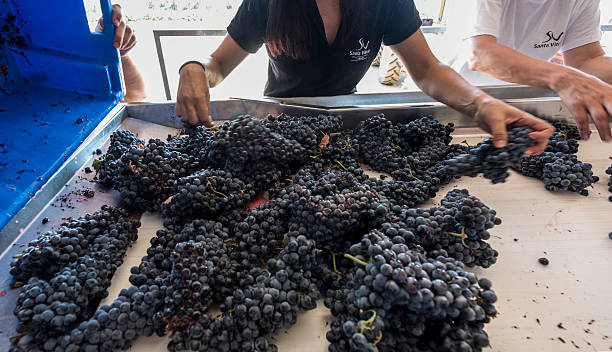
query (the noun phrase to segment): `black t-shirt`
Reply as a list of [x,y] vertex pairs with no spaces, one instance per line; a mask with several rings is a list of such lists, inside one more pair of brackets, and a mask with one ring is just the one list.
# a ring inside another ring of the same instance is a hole
[[[276,97],[322,96],[346,94],[354,92],[357,84],[365,74],[376,56],[382,43],[389,45],[398,44],[416,32],[422,24],[413,0],[366,0],[362,26],[351,33],[349,38],[343,38],[340,30],[331,47],[327,42],[323,22],[318,11],[316,0],[285,0],[289,1],[306,1],[312,41],[309,58],[296,60],[285,56],[275,58],[270,56],[268,71],[268,79],[264,95]],[[230,36],[247,52],[254,53],[264,44],[268,12],[268,0],[244,0],[237,13],[227,29]]]

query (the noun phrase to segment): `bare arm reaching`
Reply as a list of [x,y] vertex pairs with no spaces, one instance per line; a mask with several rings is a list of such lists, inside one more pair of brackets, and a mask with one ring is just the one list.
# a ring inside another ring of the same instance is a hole
[[605,82],[612,85],[612,57],[606,56],[600,42],[594,42],[567,51],[563,53],[565,64],[570,66],[599,78],[600,79]]
[[203,62],[205,69],[200,65],[196,63],[191,63],[184,66],[179,72],[180,76],[176,106],[176,113],[184,121],[194,125],[202,124],[209,127],[212,126],[212,120],[209,114],[210,106],[210,94],[209,90],[220,83],[248,56],[248,52],[243,50],[228,34],[221,44],[207,60]]
[[495,145],[500,148],[506,145],[508,126],[527,126],[534,130],[530,136],[537,143],[526,151],[529,155],[544,152],[548,139],[552,135],[554,128],[547,123],[491,97],[468,83],[462,77],[449,67],[439,62],[431,51],[421,31],[419,30],[400,44],[391,47],[401,59],[415,82],[425,93],[461,112],[474,118],[479,127],[493,135]]
[[479,35],[470,39],[472,46],[472,55],[470,59],[470,69],[480,71],[502,80],[515,83],[551,89],[557,92],[574,116],[582,137],[587,140],[590,134],[589,127],[589,115],[594,122],[600,134],[602,140],[608,141],[612,140],[609,120],[612,115],[612,86],[589,73],[602,73],[602,62],[606,62],[606,58],[600,58],[595,61],[577,59],[584,51],[579,48],[568,50],[564,56],[568,65],[585,68],[585,73],[576,68],[557,65],[552,63],[530,57],[506,46],[499,44],[494,36],[488,35]]

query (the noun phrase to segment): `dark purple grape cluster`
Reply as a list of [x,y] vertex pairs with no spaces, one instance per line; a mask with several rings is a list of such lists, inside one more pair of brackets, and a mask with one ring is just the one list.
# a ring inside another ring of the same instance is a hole
[[[119,209],[103,206],[102,210],[63,224],[62,228],[75,230],[76,234],[64,237],[60,235],[48,234],[28,248],[14,268],[19,268],[18,274],[27,274],[29,279],[20,292],[14,312],[19,322],[17,332],[27,333],[34,337],[35,341],[42,341],[55,349],[57,338],[69,332],[91,316],[92,311],[107,294],[113,274],[122,263],[124,254],[137,237],[137,229],[140,225],[139,221],[129,219],[126,213]],[[47,250],[37,253],[38,245],[44,243]],[[69,244],[75,239],[80,239],[83,246]],[[68,243],[61,241],[67,238]],[[40,265],[46,265],[45,270]]]
[[19,331],[32,333],[40,336],[43,334],[47,336],[59,335],[70,331],[78,322],[88,319],[90,314],[89,307],[102,299],[106,296],[114,270],[110,270],[105,260],[84,256],[79,258],[54,276],[49,281],[34,277],[24,286],[16,305],[14,313],[19,319]]
[[493,144],[493,138],[488,138],[474,147],[469,149],[467,154],[460,155],[445,162],[447,172],[454,175],[474,177],[482,173],[485,178],[490,179],[494,183],[504,182],[509,175],[509,171],[510,167],[519,161],[529,146],[533,145],[533,140],[527,136],[532,130],[525,127],[519,127],[508,132],[508,141],[506,146],[502,148],[496,148]]
[[452,123],[445,125],[430,117],[422,117],[422,118],[412,121],[406,124],[400,125],[399,135],[400,139],[400,147],[404,150],[413,151],[426,146],[438,143],[441,143],[447,145],[451,142],[452,138],[450,135],[454,130],[454,124]]
[[579,147],[577,139],[569,139],[563,134],[559,132],[554,132],[549,141],[546,148],[545,152],[555,152],[553,153],[559,152],[567,154],[576,154],[578,151],[578,147]]
[[122,155],[129,151],[132,146],[143,145],[146,143],[139,139],[132,132],[125,130],[117,130],[111,135],[108,149],[103,158],[99,164],[94,165],[97,169],[97,176],[100,183],[107,185],[112,185],[116,182],[117,178],[124,174],[128,170],[128,165],[124,165],[121,159]]
[[[211,139],[213,138],[214,130],[200,126],[192,126],[180,132],[180,134],[176,136],[169,135],[165,146],[167,151],[172,152],[178,152],[182,154],[193,155],[198,155],[204,152]],[[205,158],[197,160],[201,168],[208,166],[207,160]]]
[[234,249],[232,258],[246,266],[262,261],[266,261],[271,258],[277,255],[283,247],[285,236],[289,228],[289,200],[285,200],[280,197],[250,211],[233,229],[235,250]]
[[264,190],[270,187],[284,177],[288,176],[302,164],[306,155],[304,147],[294,140],[286,138],[267,127],[265,123],[250,116],[244,116],[218,127],[208,145],[206,151],[206,156],[213,167],[224,170],[254,186],[256,190]]
[[98,212],[87,214],[79,218],[66,221],[57,228],[47,232],[28,244],[28,247],[11,262],[9,272],[16,281],[27,282],[32,276],[45,280],[49,279],[64,267],[74,262],[80,257],[99,249],[100,241],[107,240],[110,247],[116,240],[123,244],[130,243],[135,240],[138,224],[129,220],[128,213],[124,210],[104,205]]
[[461,261],[468,266],[474,266],[489,267],[496,262],[498,254],[486,241],[490,238],[489,230],[495,226],[501,224],[501,220],[496,216],[496,212],[485,205],[477,198],[471,195],[465,190],[456,189],[449,192],[442,200],[440,206],[427,209],[412,208],[406,209],[396,205],[392,207],[387,216],[379,219],[379,229],[387,236],[391,238],[398,236],[402,237],[407,244],[421,247],[434,256],[443,249],[446,255]]
[[171,255],[172,268],[169,279],[171,287],[164,302],[165,306],[162,319],[166,325],[167,329],[183,334],[199,317],[203,313],[207,311],[212,302],[211,273],[210,271],[213,265],[208,259],[209,257],[205,247],[201,242],[190,241],[177,244]]
[[194,322],[186,333],[174,335],[168,347],[170,351],[192,350],[247,351],[277,351],[276,347],[268,339],[269,334],[278,332],[282,328],[287,329],[295,324],[299,311],[314,309],[320,292],[312,281],[312,269],[317,266],[317,252],[314,241],[310,240],[303,236],[294,237],[290,234],[286,245],[277,258],[268,260],[268,272],[260,272],[254,279],[252,284],[235,290],[232,295],[228,295],[221,307],[222,314],[216,317],[206,314],[201,314],[198,320]]
[[544,183],[547,190],[552,191],[564,191],[577,192],[584,196],[588,195],[588,191],[586,188],[599,180],[598,176],[593,175],[592,169],[592,165],[578,160],[577,156],[572,154],[545,152],[539,155],[522,158],[514,169],[524,175],[541,179]]
[[340,171],[350,172],[352,173],[360,169],[359,158],[360,160],[358,140],[351,131],[343,131],[343,132],[326,135],[317,148],[315,152],[310,154],[306,159],[306,163],[301,170],[307,169],[312,174],[317,177],[325,173],[330,169]]
[[437,162],[443,160],[448,151],[448,145],[451,139],[450,135],[454,130],[454,126],[450,124],[445,126],[430,117],[424,117],[405,124],[395,125],[381,115],[377,115],[361,123],[354,132],[359,145],[361,161],[369,165],[376,170],[390,173],[401,169],[412,170],[428,168]]
[[306,153],[312,155],[316,154],[324,137],[335,133],[339,133],[342,127],[342,120],[340,117],[331,115],[322,115],[315,117],[293,117],[286,114],[281,114],[275,117],[271,115],[266,118],[263,122],[266,127],[288,139],[296,141],[305,148]]
[[562,119],[554,118],[550,116],[541,115],[534,112],[529,112],[532,114],[543,120],[544,120],[552,125],[558,133],[562,135],[567,141],[572,140],[577,141],[581,139],[579,131],[576,125],[568,122],[568,120]]
[[369,165],[376,170],[387,172],[391,172],[403,168],[410,167],[401,152],[401,147],[397,144],[399,140],[399,128],[382,115],[378,115],[361,122],[355,131],[355,136],[359,144],[360,160]]
[[335,320],[326,336],[330,343],[329,351],[362,351],[395,350],[398,342],[404,343],[403,350],[416,350],[425,347],[434,351],[461,351],[466,350],[479,351],[489,345],[489,339],[482,326],[497,314],[494,304],[498,300],[489,280],[483,278],[479,280],[474,274],[465,271],[461,262],[450,258],[442,251],[437,257],[428,257],[418,249],[411,249],[400,235],[390,238],[375,230],[364,236],[361,241],[350,248],[348,256],[355,262],[353,288],[343,291],[343,307],[335,307]]
[[179,178],[187,176],[207,166],[209,161],[197,157],[206,147],[208,141],[213,133],[199,126],[190,131],[188,135],[170,138],[167,143],[158,139],[152,139],[147,143],[138,139],[129,131],[120,130],[113,133],[108,151],[98,166],[98,180],[102,183],[118,190],[125,205],[140,210],[159,210],[162,202],[176,192],[175,181]]
[[142,285],[138,287],[132,286],[126,289],[122,289],[118,298],[109,305],[103,305],[87,320],[82,322],[68,333],[55,337],[51,337],[41,340],[39,336],[31,334],[26,335],[13,345],[11,351],[18,352],[41,351],[64,351],[69,352],[92,351],[109,351],[129,349],[138,336],[151,336],[154,332],[151,318],[154,312],[164,305],[164,287]]
[[158,211],[164,201],[177,192],[176,180],[192,174],[201,168],[195,156],[167,149],[166,143],[158,139],[151,139],[146,146],[141,144],[131,147],[129,151],[123,154],[121,158],[122,163],[127,166],[123,175],[116,180],[112,186],[120,192],[122,201],[129,207],[137,209]]
[[314,194],[309,190],[297,185],[293,188],[295,201],[291,205],[291,220],[289,229],[314,239],[320,247],[335,252],[346,246],[346,241],[352,242],[352,237],[367,227],[368,222],[377,216],[384,215],[387,209],[378,205],[379,196],[371,190],[360,190],[356,191],[346,190],[336,194],[328,195]]
[[162,215],[166,221],[178,223],[196,219],[210,219],[224,212],[234,209],[244,209],[249,201],[255,196],[254,188],[249,184],[245,184],[241,179],[235,178],[229,172],[215,169],[205,169],[176,181],[176,192],[162,207]]
[[588,195],[586,188],[596,181],[592,171],[592,165],[588,163],[580,162],[575,155],[566,154],[556,155],[555,159],[550,162],[544,163],[542,178],[547,190],[554,191],[565,191],[578,192],[584,195]]

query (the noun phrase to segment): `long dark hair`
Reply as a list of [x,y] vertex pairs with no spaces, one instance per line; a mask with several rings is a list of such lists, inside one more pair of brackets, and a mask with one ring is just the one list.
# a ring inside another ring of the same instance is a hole
[[[312,40],[308,20],[309,13],[307,1],[315,1],[313,0],[269,0],[268,15],[266,33],[266,43],[270,53],[273,57],[284,56],[290,57],[296,59],[308,58]],[[341,24],[339,29],[338,36],[346,39],[352,31],[360,25],[364,11],[364,0],[340,0],[341,14]]]

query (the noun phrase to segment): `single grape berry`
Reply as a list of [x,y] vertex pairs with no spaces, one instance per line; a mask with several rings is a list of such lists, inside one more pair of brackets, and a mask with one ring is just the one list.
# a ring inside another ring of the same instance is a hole
[[545,265],[545,266],[549,264],[549,260],[547,258],[541,257],[543,258],[539,258],[538,261],[540,264]]

